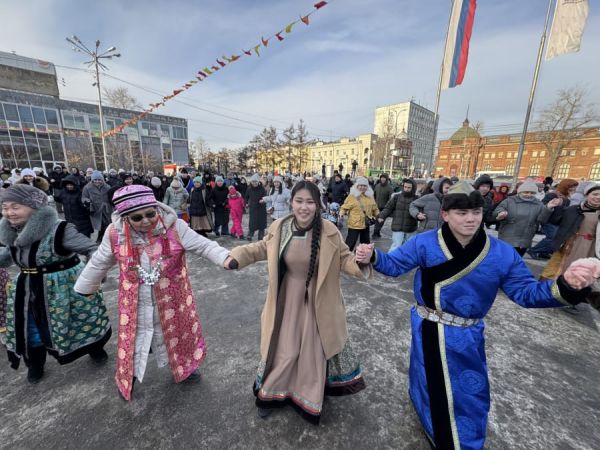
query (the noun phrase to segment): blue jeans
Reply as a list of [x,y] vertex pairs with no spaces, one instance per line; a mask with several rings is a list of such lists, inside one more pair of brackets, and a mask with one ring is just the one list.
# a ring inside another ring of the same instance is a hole
[[407,242],[407,241],[415,235],[415,232],[408,233],[404,232],[394,232],[396,231],[392,232],[392,243],[390,248],[389,251],[391,251]]

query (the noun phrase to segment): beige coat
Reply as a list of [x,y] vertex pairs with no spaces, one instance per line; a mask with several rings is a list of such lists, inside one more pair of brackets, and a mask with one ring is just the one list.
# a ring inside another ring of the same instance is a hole
[[[341,352],[347,339],[346,312],[341,290],[340,275],[342,271],[352,275],[366,279],[370,274],[370,268],[365,268],[363,273],[343,240],[337,227],[328,221],[323,219],[316,286],[315,304],[317,324],[326,359],[330,358]],[[230,256],[237,260],[241,268],[258,261],[267,260],[269,283],[266,300],[261,317],[261,354],[263,362],[267,360],[269,346],[275,323],[275,319],[278,284],[279,249],[282,223],[287,219],[283,218],[274,222],[270,227],[264,240],[255,243],[237,247],[231,251]]]

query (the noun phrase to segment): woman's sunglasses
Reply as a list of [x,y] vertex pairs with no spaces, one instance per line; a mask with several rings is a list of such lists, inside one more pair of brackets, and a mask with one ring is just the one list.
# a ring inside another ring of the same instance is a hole
[[128,216],[129,220],[136,223],[141,222],[144,218],[149,219],[153,219],[157,214],[157,210],[152,210],[154,211],[150,211],[145,214],[136,214]]

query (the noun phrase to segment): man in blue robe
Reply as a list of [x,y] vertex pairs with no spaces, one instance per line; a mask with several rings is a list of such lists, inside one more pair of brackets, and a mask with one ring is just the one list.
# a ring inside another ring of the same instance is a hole
[[500,288],[513,301],[526,308],[560,307],[578,303],[584,300],[590,285],[598,274],[598,268],[568,269],[564,276],[555,281],[537,282],[517,252],[503,241],[487,236],[481,225],[484,200],[468,183],[462,182],[451,187],[442,204],[442,216],[445,222],[441,228],[417,235],[403,245],[386,254],[369,244],[362,244],[357,249],[357,261],[364,263],[371,262],[376,271],[396,277],[417,268],[414,280],[414,292],[417,304],[411,311],[412,338],[409,375],[409,394],[427,436],[434,449],[482,449],[484,445],[490,401],[490,395],[486,361],[483,319],[491,307]]

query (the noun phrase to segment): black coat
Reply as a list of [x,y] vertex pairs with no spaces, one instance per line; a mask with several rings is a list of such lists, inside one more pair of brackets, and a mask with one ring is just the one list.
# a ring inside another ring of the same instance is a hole
[[206,190],[203,185],[201,188],[193,188],[190,193],[188,201],[190,205],[189,210],[190,216],[198,217],[202,216],[206,216],[208,213],[208,206],[206,202]]
[[216,185],[209,193],[208,198],[208,202],[210,206],[216,210],[224,209],[227,206],[229,189],[224,185],[220,187]]
[[157,188],[151,184],[149,186],[152,190],[155,197],[159,202],[163,202],[166,190],[162,185]]
[[413,187],[410,193],[401,192],[393,195],[388,201],[378,217],[384,219],[392,215],[392,223],[391,227],[392,231],[410,233],[416,231],[418,223],[417,220],[410,215],[409,210],[410,205],[416,198],[416,183],[409,179]]
[[574,205],[567,208],[556,211],[552,214],[551,218],[554,224],[560,224],[552,243],[553,250],[555,251],[561,248],[566,241],[575,233],[577,232],[584,219],[584,215],[583,211],[579,205]]
[[260,184],[256,187],[248,186],[246,193],[244,198],[249,210],[249,229],[250,233],[259,230],[264,230],[267,225],[267,219],[266,204],[258,202],[267,194],[263,186]]
[[[81,199],[81,190],[79,186],[77,176],[69,175],[63,179],[60,192],[55,192],[54,199],[63,205],[65,220],[75,226],[78,232],[88,236],[92,234],[94,230],[91,223],[89,210],[83,206]],[[76,190],[70,191],[64,188],[66,184],[73,184]]]
[[331,185],[331,194],[332,202],[335,202],[341,205],[344,201],[348,194],[349,189],[344,181],[334,182]]

